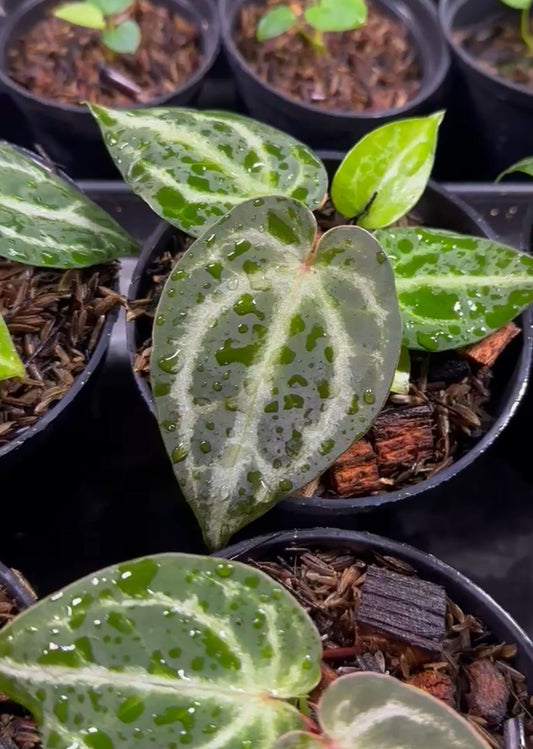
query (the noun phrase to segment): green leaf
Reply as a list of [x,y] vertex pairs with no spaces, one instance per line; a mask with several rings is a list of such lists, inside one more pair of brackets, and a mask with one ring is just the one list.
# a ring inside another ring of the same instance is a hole
[[283,197],[258,198],[239,205],[189,248],[167,281],[157,311],[151,369],[158,420],[180,486],[198,518],[209,547],[221,548],[230,536],[291,492],[318,475],[368,429],[389,393],[399,351],[401,328],[392,270],[376,240],[362,228],[346,226],[333,228],[316,243],[317,224],[314,215],[300,202]]
[[21,378],[25,376],[25,371],[24,366],[18,354],[6,324],[1,314],[0,317],[0,381],[14,377],[19,377]]
[[53,15],[58,18],[66,21],[75,25],[93,29],[101,30],[105,28],[105,19],[103,14],[99,8],[89,2],[72,2],[60,6],[53,11]]
[[529,8],[532,4],[532,0],[501,0],[504,4],[512,8],[521,10]]
[[0,257],[31,265],[58,268],[70,268],[85,267],[109,261],[135,252],[136,247],[132,239],[98,206],[55,174],[6,144],[0,142],[0,169],[2,173],[0,188]]
[[92,4],[98,7],[107,16],[118,14],[133,6],[134,0],[87,0]]
[[260,20],[257,29],[257,41],[262,42],[279,36],[288,30],[293,26],[297,19],[296,15],[289,6],[278,6],[268,11]]
[[126,20],[118,25],[102,32],[102,40],[109,49],[117,53],[124,54],[131,54],[135,53],[139,46],[141,41],[141,31],[139,25],[133,20]]
[[318,749],[327,746],[339,749],[424,749],[489,749],[488,745],[471,725],[454,710],[441,701],[420,689],[404,684],[390,676],[366,672],[353,674],[339,678],[330,685],[321,698],[318,711],[320,723],[327,737],[321,741],[311,735],[307,744],[303,743],[302,735],[297,733],[284,737],[274,744],[273,749]]
[[533,302],[533,257],[489,239],[458,235],[443,230],[420,228],[393,228],[376,232],[376,237],[393,264],[404,329],[404,344],[410,348],[437,351],[459,348],[481,339],[509,322]]
[[190,746],[196,749],[233,749],[246,746],[268,749],[280,734],[304,726],[300,713],[285,700],[309,691],[318,682],[321,647],[318,632],[300,605],[281,586],[256,569],[218,559],[180,554],[165,554],[110,567],[73,584],[22,613],[0,632],[0,690],[31,711],[39,723],[45,749],[91,748],[95,749]]
[[362,0],[322,0],[318,4],[310,7],[305,10],[304,15],[307,22],[314,28],[322,32],[339,32],[348,31],[360,27],[366,22],[368,13],[366,3]]
[[358,217],[358,224],[369,229],[376,229],[392,224],[411,210],[423,194],[433,166],[438,130],[444,115],[442,111],[427,117],[400,120],[386,124],[369,133],[348,153],[334,177],[331,190],[331,196],[337,210],[346,217]]
[[337,749],[336,745],[333,748],[331,744],[326,738],[313,734],[299,731],[297,732],[290,732],[276,742],[273,749]]
[[517,172],[521,172],[533,177],[533,157],[528,157],[519,161],[505,170],[497,177],[496,182],[498,182],[506,175]]
[[409,394],[410,374],[410,364],[411,366],[409,350],[405,347],[402,347],[399,360],[391,388],[391,393],[402,394]]
[[236,205],[249,198],[277,194],[286,195],[298,199],[314,210],[322,203],[327,189],[327,176],[324,165],[308,148],[292,138],[270,127],[241,116],[222,112],[201,112],[184,109],[111,110],[95,105],[89,105],[100,126],[111,155],[132,190],[143,198],[159,216],[193,236],[199,236],[215,221]]

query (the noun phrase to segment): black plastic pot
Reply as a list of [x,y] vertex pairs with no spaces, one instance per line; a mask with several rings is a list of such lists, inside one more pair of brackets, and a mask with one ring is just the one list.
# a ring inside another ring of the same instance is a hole
[[461,146],[461,140],[468,140],[462,147],[478,153],[479,171],[475,174],[470,174],[470,178],[493,180],[503,170],[520,159],[533,154],[533,131],[531,127],[533,116],[533,93],[524,87],[505,80],[483,70],[472,56],[454,39],[456,32],[469,28],[486,27],[496,18],[511,14],[519,25],[519,13],[508,8],[499,0],[441,0],[439,9],[441,24],[466,87],[467,95],[452,101],[452,114],[461,122],[463,129],[457,140],[457,147]]
[[316,528],[269,534],[233,545],[220,552],[215,556],[244,562],[282,556],[287,548],[307,546],[330,549],[337,548],[345,549],[371,561],[375,554],[392,556],[404,560],[414,567],[421,578],[441,585],[445,588],[449,598],[459,605],[464,612],[480,618],[491,632],[496,642],[514,643],[517,647],[515,666],[526,676],[531,689],[533,685],[533,643],[521,628],[488,594],[459,572],[433,556],[405,544],[367,533],[325,528]]
[[0,563],[0,588],[6,591],[9,596],[14,600],[19,610],[22,611],[30,607],[36,600],[36,595],[29,584],[21,574],[14,570],[5,566],[4,564]]
[[[35,142],[40,144],[52,159],[75,177],[107,178],[118,175],[105,146],[96,123],[85,106],[65,105],[35,95],[12,80],[8,74],[8,56],[12,40],[20,37],[51,9],[57,5],[57,0],[29,0],[8,17],[0,29],[0,87],[10,96],[27,118]],[[143,105],[142,109],[148,106],[183,106],[192,104],[198,95],[204,78],[214,62],[219,50],[219,26],[216,8],[210,0],[156,0],[161,4],[173,8],[186,18],[195,23],[200,32],[203,62],[197,72],[177,90]],[[138,104],[127,108],[141,108]]]
[[[275,508],[285,527],[296,524],[305,526],[314,525],[318,522],[329,524],[334,517],[337,524],[350,524],[356,515],[388,505],[446,489],[446,484],[469,466],[489,448],[506,427],[526,392],[533,353],[533,313],[531,309],[522,316],[522,332],[501,356],[494,369],[492,412],[494,419],[491,429],[456,462],[422,482],[393,492],[372,496],[354,498],[288,497]],[[452,230],[466,234],[491,237],[492,233],[485,221],[462,201],[454,197],[435,183],[430,183],[416,210],[426,225]],[[163,222],[145,245],[134,272],[128,296],[130,302],[145,296],[149,283],[145,272],[151,262],[167,248],[176,229]],[[127,323],[127,341],[132,363],[136,351],[151,334],[151,327],[147,320]],[[154,412],[151,390],[141,376],[135,373],[135,379],[140,393],[150,411]],[[329,152],[319,154],[332,176],[343,154]]]
[[[118,308],[114,307],[108,312],[97,342],[84,369],[77,377],[65,396],[53,405],[34,425],[22,431],[20,435],[0,448],[0,464],[3,477],[10,471],[16,472],[25,466],[39,448],[46,443],[49,447],[51,436],[58,431],[75,422],[75,417],[81,415],[90,402],[92,388],[105,361],[113,328],[118,316]],[[19,146],[17,149],[24,155],[36,161],[41,166],[50,171],[52,167],[39,156]],[[57,170],[58,174],[74,188],[79,189],[75,183],[63,172]],[[118,290],[118,276],[115,283],[115,290]]]
[[393,119],[434,111],[444,104],[445,84],[449,67],[449,56],[439,26],[434,3],[430,0],[376,0],[378,6],[407,26],[423,71],[423,79],[421,88],[417,95],[403,107],[379,112],[359,113],[336,111],[326,111],[318,107],[302,103],[285,95],[260,79],[250,68],[238,50],[234,41],[234,31],[240,9],[253,0],[219,0],[223,44],[235,77],[236,85],[250,114],[257,119],[294,135],[314,147],[324,149],[331,148],[332,144],[339,149],[350,149],[358,139],[377,126]]

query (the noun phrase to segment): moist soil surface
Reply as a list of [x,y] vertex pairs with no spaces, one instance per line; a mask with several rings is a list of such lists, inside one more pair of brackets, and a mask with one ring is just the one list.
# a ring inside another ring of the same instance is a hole
[[114,263],[81,270],[60,271],[36,268],[7,260],[0,260],[0,309],[26,369],[26,377],[22,379],[11,379],[0,382],[0,447],[19,437],[65,395],[85,368],[92,352],[97,343],[108,312],[114,307],[122,303],[122,297],[112,289],[118,268]]
[[[297,29],[291,29],[279,37],[259,43],[256,39],[257,26],[266,9],[280,4],[285,0],[269,0],[266,4],[248,5],[242,9],[235,33],[236,45],[251,69],[266,83],[293,99],[331,111],[360,112],[380,111],[402,107],[418,93],[421,85],[422,73],[417,54],[405,26],[384,13],[374,3],[369,3],[368,20],[363,27],[348,32],[328,33],[324,35],[327,53],[317,53]],[[299,12],[305,8],[304,0],[295,0],[290,5]],[[313,30],[306,26],[306,33]]]
[[[525,87],[533,91],[533,53],[529,51],[521,36],[519,14],[510,16],[505,15],[484,25],[456,32],[455,39],[473,57],[480,68],[489,73],[511,82]],[[532,33],[533,33],[533,23],[530,21]]]
[[100,40],[99,32],[73,25],[51,16],[42,19],[28,32],[14,41],[9,53],[9,75],[17,83],[37,95],[63,104],[78,105],[85,101],[111,106],[126,106],[136,103],[147,103],[159,97],[171,94],[191,77],[201,64],[200,40],[197,29],[187,20],[165,8],[144,0],[136,0],[131,8],[116,19],[135,18],[141,29],[142,41],[135,54],[116,54],[109,51]]
[[[515,643],[498,643],[484,623],[446,598],[441,588],[425,581],[418,585],[416,571],[403,560],[366,553],[360,558],[352,552],[341,550],[306,549],[301,547],[286,550],[283,555],[267,561],[242,560],[258,567],[286,587],[308,612],[320,632],[323,646],[322,681],[309,700],[312,711],[325,686],[339,676],[359,671],[386,673],[429,692],[462,714],[481,734],[493,749],[519,749],[517,744],[503,742],[503,724],[510,718],[521,724],[526,735],[526,746],[530,747],[533,734],[532,699],[529,695],[524,676],[512,665],[517,651]],[[405,590],[416,590],[411,600],[404,593],[401,614],[392,614],[383,628],[365,629],[358,616],[369,565],[389,571],[392,588],[389,592],[393,596],[405,586],[399,582],[406,576]],[[444,639],[430,659],[404,636],[403,640],[391,635],[387,628],[398,615],[397,623],[410,613],[421,613],[420,623],[427,612],[438,620],[431,596],[435,592],[444,597],[445,618],[443,624]]]

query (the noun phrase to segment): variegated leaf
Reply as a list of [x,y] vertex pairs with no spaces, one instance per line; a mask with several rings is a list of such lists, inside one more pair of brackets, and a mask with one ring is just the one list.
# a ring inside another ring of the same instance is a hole
[[158,215],[193,236],[199,236],[215,221],[236,205],[249,198],[277,194],[291,196],[315,210],[323,201],[327,187],[327,174],[321,161],[303,144],[273,128],[237,114],[176,109],[111,110],[97,105],[89,105],[99,125],[110,153],[123,176],[134,192],[144,199]]
[[5,143],[0,142],[0,168],[2,175],[0,187],[0,256],[30,265],[57,268],[80,268],[106,262],[135,252],[136,246],[131,238],[103,210],[84,195],[48,169],[19,152]]
[[157,311],[151,369],[157,415],[168,452],[181,488],[197,515],[209,547],[220,548],[234,533],[292,491],[315,477],[369,427],[388,394],[399,354],[401,328],[392,271],[377,241],[365,230],[349,226],[333,228],[318,241],[316,218],[304,205],[287,197],[253,199],[236,207],[190,247],[166,282]]
[[338,679],[331,684],[322,696],[318,711],[320,723],[325,735],[322,742],[309,734],[307,745],[299,733],[290,734],[275,743],[273,749],[382,749],[489,749],[488,745],[468,722],[454,710],[422,690],[402,683],[393,677],[368,672],[352,674]]
[[16,349],[7,326],[1,314],[0,315],[0,381],[14,377],[24,377],[25,373],[25,369]]
[[420,228],[393,228],[379,231],[374,234],[393,264],[404,329],[404,343],[408,348],[435,351],[454,349],[473,343],[505,325],[533,302],[533,257],[489,239],[454,234],[443,230]]
[[131,749],[135,746],[171,749],[185,745],[200,749],[269,749],[280,734],[303,727],[302,715],[285,700],[307,693],[318,682],[321,647],[318,632],[303,609],[284,589],[257,569],[212,558],[178,554],[165,554],[110,567],[75,583],[24,612],[0,632],[0,690],[30,710],[38,721],[46,749]]
[[277,741],[272,749],[336,749],[335,745],[325,737],[300,731],[292,732],[287,734]]

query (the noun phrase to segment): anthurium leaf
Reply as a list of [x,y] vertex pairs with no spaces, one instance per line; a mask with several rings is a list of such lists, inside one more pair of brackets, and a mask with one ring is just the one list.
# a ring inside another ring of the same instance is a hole
[[402,347],[398,364],[396,370],[391,388],[391,393],[402,394],[409,394],[410,372],[410,364],[411,366],[409,350],[405,347]]
[[4,143],[0,142],[0,167],[2,174],[0,189],[0,257],[36,266],[47,266],[57,268],[85,267],[104,262],[136,252],[136,246],[132,239],[97,205],[80,192],[44,167]]
[[404,344],[410,348],[437,351],[457,348],[477,341],[506,324],[533,302],[533,257],[489,239],[459,235],[442,230],[426,228],[392,228],[376,232],[376,237],[393,264],[404,329]]
[[290,732],[277,741],[272,749],[335,749],[334,745],[325,738],[318,735],[299,731],[295,732]]
[[189,248],[167,281],[157,310],[151,368],[158,421],[178,480],[201,525],[209,547],[221,548],[230,536],[291,492],[318,475],[368,429],[388,394],[399,353],[401,327],[391,267],[376,240],[365,230],[349,226],[333,228],[316,243],[317,224],[314,215],[298,201],[281,197],[253,199],[234,208]]
[[133,0],[87,0],[101,9],[104,14],[108,16],[121,13],[133,5]]
[[129,19],[113,27],[102,32],[102,40],[107,47],[116,53],[125,54],[134,54],[138,48],[141,41],[141,31],[139,25],[133,20]]
[[508,168],[501,173],[496,180],[497,183],[505,176],[512,173],[521,172],[533,177],[533,157],[528,157],[519,161]]
[[358,217],[358,225],[374,230],[392,224],[414,207],[423,194],[433,166],[438,130],[444,115],[441,111],[431,116],[394,121],[374,130],[362,138],[346,156],[334,177],[331,190],[331,196],[336,209],[347,218]]
[[324,165],[308,148],[292,138],[270,127],[241,116],[222,112],[201,112],[184,109],[113,110],[94,105],[89,105],[100,126],[110,153],[131,188],[147,202],[158,215],[193,236],[199,236],[215,221],[236,205],[249,198],[275,194],[288,195],[315,209],[322,203],[327,187],[327,176]]
[[58,18],[66,21],[75,25],[93,29],[101,30],[105,28],[105,19],[101,10],[90,2],[71,2],[60,6],[53,11],[53,15]]
[[288,6],[281,5],[271,9],[263,15],[259,22],[257,29],[257,41],[262,42],[279,36],[291,28],[294,24],[297,18],[293,10]]
[[[367,672],[353,674],[336,679],[323,694],[318,709],[320,724],[332,749],[399,749],[428,749],[489,749],[488,745],[468,722],[454,710],[424,691],[405,684],[390,676]],[[301,744],[287,742],[283,737],[272,749],[308,749],[319,749],[320,743]]]
[[367,8],[366,3],[362,0],[322,0],[316,5],[312,5],[305,10],[304,15],[307,22],[314,28],[322,32],[340,32],[354,29],[364,24],[367,18]]
[[1,314],[0,317],[0,381],[14,377],[24,377],[25,371],[23,364],[18,354],[6,324]]
[[23,613],[0,632],[0,690],[33,712],[40,727],[45,749],[161,747],[189,745],[198,749],[249,747],[268,749],[282,733],[303,727],[302,715],[285,700],[308,692],[318,682],[321,647],[317,630],[295,599],[265,574],[242,564],[183,554],[163,554],[110,567],[73,584]]

